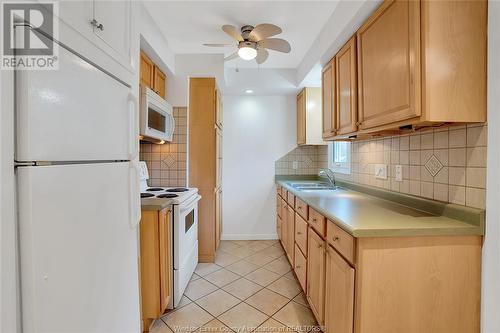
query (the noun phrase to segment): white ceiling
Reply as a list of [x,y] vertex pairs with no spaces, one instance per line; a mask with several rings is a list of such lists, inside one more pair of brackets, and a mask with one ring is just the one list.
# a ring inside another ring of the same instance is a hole
[[[222,24],[230,24],[240,27],[245,24],[256,25],[260,23],[271,23],[282,27],[283,33],[276,36],[288,40],[293,50],[288,54],[279,53],[271,50],[268,60],[259,67],[264,68],[297,68],[307,52],[338,4],[337,0],[315,1],[239,1],[144,1],[145,6],[164,35],[169,45],[175,54],[204,53],[223,53],[228,56],[237,49],[232,47],[218,49],[205,47],[201,43],[230,43],[234,41],[221,30]],[[229,67],[250,68],[257,68],[255,61],[245,61],[241,59],[236,59],[225,64]]]

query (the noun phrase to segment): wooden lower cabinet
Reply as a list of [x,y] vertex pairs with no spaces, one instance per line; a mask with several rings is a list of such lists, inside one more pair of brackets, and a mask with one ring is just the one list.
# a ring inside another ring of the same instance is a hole
[[325,319],[324,324],[326,333],[353,333],[354,306],[355,270],[330,246],[328,246],[326,260],[325,297]]
[[289,260],[292,264],[292,266],[294,262],[294,258],[295,230],[295,213],[294,209],[290,206],[287,205],[286,232],[286,236],[285,249]]
[[172,296],[173,279],[172,275],[173,271],[172,242],[172,218],[170,209],[165,209],[161,211],[143,211],[140,224],[140,270],[142,318],[144,331],[148,331],[149,327],[153,320],[159,318],[166,309]]
[[297,245],[295,243],[295,247],[294,252],[295,250],[294,259],[295,260],[294,267],[294,271],[301,286],[303,290],[306,290],[307,272],[307,259]]
[[222,232],[222,187],[220,187],[216,190],[215,197],[215,225],[216,233],[215,231],[216,237],[216,248],[218,248],[220,243]]
[[321,326],[324,322],[324,301],[325,297],[324,293],[326,261],[325,260],[325,248],[326,244],[324,240],[318,235],[314,229],[310,227],[308,231],[308,243],[307,266],[307,298],[310,304],[313,313]]

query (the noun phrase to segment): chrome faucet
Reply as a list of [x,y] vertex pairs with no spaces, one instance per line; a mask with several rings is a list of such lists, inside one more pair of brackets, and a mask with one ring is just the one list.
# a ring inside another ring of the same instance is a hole
[[330,169],[328,168],[324,168],[326,169],[321,169],[318,175],[326,177],[329,181],[332,187],[334,187],[336,186],[335,181],[335,176],[334,172]]

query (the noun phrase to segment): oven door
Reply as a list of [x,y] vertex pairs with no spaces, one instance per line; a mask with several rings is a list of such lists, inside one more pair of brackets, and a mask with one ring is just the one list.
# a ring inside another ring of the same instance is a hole
[[192,266],[196,266],[198,258],[197,256],[198,238],[198,202],[202,197],[198,193],[179,205],[175,205],[174,212],[174,270],[180,270],[184,269],[191,270]]

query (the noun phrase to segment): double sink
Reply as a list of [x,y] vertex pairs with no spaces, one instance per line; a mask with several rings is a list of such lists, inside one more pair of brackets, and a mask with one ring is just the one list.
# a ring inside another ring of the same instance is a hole
[[302,182],[300,183],[296,183],[290,182],[289,185],[299,191],[306,191],[327,190],[337,190],[341,189],[341,188],[337,186],[333,186],[327,183],[320,183],[316,182],[312,183],[306,183]]

